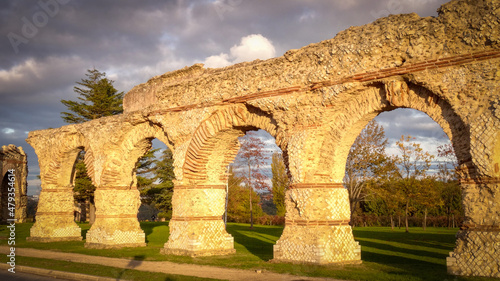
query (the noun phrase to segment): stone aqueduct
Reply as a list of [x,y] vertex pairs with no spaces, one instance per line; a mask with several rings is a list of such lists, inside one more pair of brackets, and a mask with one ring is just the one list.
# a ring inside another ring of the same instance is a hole
[[354,241],[349,221],[348,194],[342,183],[349,148],[365,125],[379,113],[399,108],[413,108],[426,113],[439,124],[452,142],[458,158],[466,220],[458,235],[455,249],[447,260],[448,269],[452,274],[500,277],[500,105],[499,96],[500,66],[500,2],[495,0],[464,0],[451,2],[439,8],[439,17],[422,18],[415,14],[388,16],[365,26],[348,28],[332,39],[287,52],[282,57],[239,64],[221,69],[206,69],[200,64],[155,77],[131,90],[124,98],[124,114],[59,128],[31,132],[27,140],[38,153],[42,184],[36,223],[32,226],[30,240],[44,242],[82,239],[81,230],[73,220],[72,172],[77,153],[84,149],[89,174],[95,185],[96,220],[86,235],[86,246],[98,248],[145,246],[145,235],[137,219],[140,200],[135,180],[134,164],[151,146],[151,139],[158,138],[173,151],[176,179],[174,183],[173,208],[169,239],[161,252],[180,255],[220,255],[234,252],[232,236],[226,232],[223,221],[226,175],[226,167],[233,159],[239,147],[237,138],[250,130],[263,129],[273,136],[286,157],[292,183],[286,194],[286,224],[283,234],[274,247],[274,260],[317,264],[360,262],[360,246]]

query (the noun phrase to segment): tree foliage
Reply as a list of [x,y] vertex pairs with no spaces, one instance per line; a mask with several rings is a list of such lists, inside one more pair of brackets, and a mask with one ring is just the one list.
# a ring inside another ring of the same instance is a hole
[[[156,160],[155,153],[159,151],[159,149],[150,149],[146,154],[139,158],[138,163],[137,161],[135,169],[137,181],[137,189],[141,190],[151,186],[153,184],[154,180],[152,173],[154,171],[154,167]],[[147,203],[148,204],[151,202]]]
[[75,164],[74,187],[73,192],[74,190],[74,199],[80,202],[88,200],[93,197],[94,192],[96,188],[93,184],[91,179],[87,174],[87,170],[84,161],[84,153],[79,153],[76,160]]
[[438,156],[446,160],[440,162],[438,165],[439,170],[438,177],[442,183],[441,194],[441,198],[446,214],[448,222],[448,227],[454,227],[455,223],[454,217],[459,215],[463,211],[461,199],[461,190],[458,181],[457,171],[458,165],[458,161],[455,155],[454,149],[451,144],[446,144],[438,147]]
[[439,198],[436,193],[436,189],[428,188],[423,180],[427,178],[427,172],[431,166],[431,162],[434,156],[422,149],[419,143],[414,142],[415,138],[409,136],[401,136],[400,140],[396,142],[397,148],[399,149],[400,155],[394,157],[396,164],[397,162],[399,180],[398,187],[399,187],[396,191],[399,196],[400,202],[404,203],[405,211],[405,224],[406,230],[408,233],[408,214],[413,204],[424,204],[422,205],[433,204],[429,201]]
[[289,185],[289,180],[288,173],[283,157],[282,153],[275,152],[272,156],[271,171],[272,169],[272,187],[273,201],[275,205],[277,210],[276,215],[280,216],[284,216],[286,211],[285,200],[285,192]]
[[404,225],[408,229],[410,216],[414,225],[417,217],[421,218],[421,224],[425,230],[428,215],[432,216],[434,225],[437,217],[442,218],[445,214],[447,222],[440,219],[440,225],[455,226],[456,217],[461,217],[463,213],[461,205],[461,194],[455,171],[457,163],[451,144],[438,147],[438,155],[443,161],[438,165],[439,171],[435,173],[429,173],[434,156],[422,149],[412,136],[402,136],[396,144],[399,154],[398,156],[388,156],[385,151],[387,141],[382,127],[371,121],[358,137],[352,147],[346,165],[346,174],[343,182],[349,190],[349,195],[351,206],[351,220],[353,224],[370,215],[378,216],[386,223],[390,221],[390,226],[395,227],[394,216],[400,221],[402,216]]
[[123,92],[118,92],[113,85],[113,81],[106,78],[106,74],[95,69],[89,69],[86,74],[87,78],[80,81],[82,82],[76,82],[79,86],[74,86],[74,91],[78,94],[77,99],[80,101],[62,100],[61,101],[70,112],[62,112],[62,117],[65,122],[73,124],[80,123],[99,118],[119,114],[123,112],[122,102],[123,98]]
[[255,191],[244,186],[245,179],[234,172],[233,167],[230,166],[229,170],[228,181],[228,196],[227,217],[228,221],[235,222],[248,222],[250,219],[250,213],[249,211],[250,205],[248,192],[252,192],[252,199],[251,203],[252,207],[252,211],[251,214],[257,218],[264,214],[260,205],[260,199],[259,195]]
[[[137,183],[141,196],[142,202],[153,206],[164,213],[167,218],[171,215],[172,206],[173,184],[175,177],[173,169],[173,155],[170,149],[167,148],[162,151],[161,155],[157,160],[155,154],[159,149],[153,149],[140,158],[136,165],[138,177]],[[145,174],[149,175],[144,177],[143,176]]]
[[387,177],[393,169],[393,165],[386,153],[385,148],[388,142],[385,133],[384,128],[375,121],[371,120],[356,139],[350,150],[346,163],[344,184],[348,190],[351,209],[351,216],[354,214],[359,203],[365,200],[372,193],[366,189],[376,177],[379,182],[381,177]]
[[253,198],[255,197],[254,190],[267,191],[271,191],[266,181],[267,177],[262,172],[261,167],[264,165],[267,158],[264,151],[265,145],[255,134],[254,132],[248,132],[245,137],[240,138],[241,146],[238,154],[235,163],[240,169],[244,184],[248,190],[248,203],[249,201],[248,209],[250,213],[250,221],[251,227],[253,227],[254,219],[253,221],[254,210],[253,206],[254,202]]

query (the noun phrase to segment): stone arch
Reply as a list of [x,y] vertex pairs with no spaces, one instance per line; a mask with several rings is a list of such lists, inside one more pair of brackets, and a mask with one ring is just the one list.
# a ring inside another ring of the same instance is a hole
[[182,180],[178,179],[174,184],[174,193],[172,199],[173,211],[169,226],[170,230],[169,240],[164,246],[162,253],[193,256],[204,255],[214,255],[234,253],[234,241],[232,236],[226,232],[224,222],[222,218],[226,196],[227,166],[235,157],[239,148],[238,137],[243,135],[247,130],[264,129],[273,136],[277,137],[277,124],[269,115],[255,108],[239,104],[229,106],[216,110],[199,125],[187,147],[182,173]]
[[122,136],[122,141],[111,147],[115,148],[108,153],[108,158],[103,167],[102,173],[99,177],[100,185],[108,187],[113,186],[127,186],[131,187],[135,185],[135,165],[139,158],[145,154],[151,147],[152,140],[156,138],[173,150],[173,147],[166,134],[161,127],[150,123],[142,123],[133,127]]
[[272,136],[277,138],[278,132],[276,122],[268,115],[254,108],[249,108],[242,105],[236,105],[218,110],[213,113],[199,125],[190,142],[186,154],[185,161],[183,167],[183,181],[186,183],[209,183],[213,184],[218,183],[223,183],[227,180],[226,169],[230,162],[234,160],[239,148],[239,144],[238,137],[243,136],[246,131],[260,129],[267,131]]
[[93,170],[94,168],[93,150],[87,139],[72,125],[58,129],[55,129],[51,138],[45,136],[41,137],[35,133],[28,138],[27,142],[34,147],[39,159],[40,173],[42,185],[36,216],[36,222],[30,230],[30,236],[28,240],[33,241],[44,242],[78,240],[82,240],[81,230],[74,221],[73,177],[75,172],[75,163],[78,153],[85,149],[86,153],[85,162],[87,166],[89,176],[95,181]]
[[38,152],[37,148],[39,145],[41,149],[46,149],[46,147],[52,147],[52,151],[48,152],[51,154],[48,163],[44,163],[40,161],[41,176],[42,182],[42,189],[46,186],[50,186],[60,188],[66,187],[68,188],[72,186],[73,178],[75,172],[74,165],[78,155],[82,150],[86,151],[85,163],[87,167],[88,175],[94,180],[93,174],[94,168],[94,160],[93,151],[90,144],[82,134],[78,132],[67,134],[62,134],[55,140],[49,143],[44,143],[32,144]]
[[167,138],[161,127],[150,123],[144,122],[131,127],[125,127],[124,133],[120,135],[120,139],[115,143],[106,143],[101,145],[100,149],[106,152],[106,158],[103,162],[101,173],[98,177],[98,184],[95,193],[96,220],[88,232],[85,247],[90,248],[113,248],[145,246],[145,233],[141,228],[137,216],[138,211],[141,204],[140,195],[137,185],[135,169],[138,159],[142,156],[151,148],[153,139],[157,138],[170,146]]
[[330,126],[329,135],[322,144],[320,166],[331,170],[333,179],[340,183],[344,175],[345,164],[350,148],[361,131],[371,120],[381,113],[399,108],[412,108],[425,113],[441,127],[452,143],[459,163],[465,165],[471,163],[470,135],[469,128],[448,102],[424,87],[400,80],[389,80],[382,83],[373,84],[347,101],[343,114],[345,118],[335,119]]

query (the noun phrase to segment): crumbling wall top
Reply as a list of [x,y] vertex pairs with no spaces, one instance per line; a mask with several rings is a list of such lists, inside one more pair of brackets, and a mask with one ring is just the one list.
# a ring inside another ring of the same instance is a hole
[[309,45],[298,50],[290,50],[280,57],[263,61],[259,60],[242,63],[218,69],[204,68],[202,63],[154,77],[147,82],[136,86],[124,96],[124,112],[130,112],[140,110],[152,106],[163,108],[170,108],[195,104],[213,104],[229,98],[294,86],[302,86],[312,82],[345,77],[356,73],[391,67],[460,54],[482,51],[488,48],[496,48],[500,43],[500,29],[498,25],[500,21],[500,2],[493,0],[454,0],[442,6],[438,11],[438,17],[421,18],[416,14],[393,15],[378,19],[372,23],[357,27],[352,27],[339,33],[332,39]]

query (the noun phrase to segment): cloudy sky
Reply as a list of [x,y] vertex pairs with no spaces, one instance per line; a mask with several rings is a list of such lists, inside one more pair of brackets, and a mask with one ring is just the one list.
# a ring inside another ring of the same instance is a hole
[[[284,0],[268,1],[264,0],[144,1],[123,0],[119,1],[98,0],[1,0],[0,8],[0,145],[13,144],[23,147],[29,156],[29,194],[39,193],[39,183],[35,177],[40,173],[33,149],[24,141],[29,131],[65,125],[60,116],[65,107],[60,103],[61,99],[76,100],[73,88],[84,76],[87,69],[95,68],[106,73],[118,90],[127,92],[135,85],[146,81],[153,76],[201,62],[211,67],[220,67],[243,61],[281,56],[286,51],[334,37],[340,31],[352,26],[367,24],[378,18],[392,14],[415,12],[423,17],[437,16],[436,11],[446,0],[330,0],[316,1]],[[417,135],[428,149],[442,142],[444,134],[437,124],[420,112],[399,110],[381,115],[376,119],[386,127],[387,136],[391,139],[397,139],[403,134]]]

